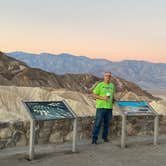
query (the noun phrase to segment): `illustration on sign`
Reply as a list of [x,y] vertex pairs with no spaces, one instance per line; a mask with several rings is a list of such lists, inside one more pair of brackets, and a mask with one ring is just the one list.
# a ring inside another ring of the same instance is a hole
[[31,102],[27,101],[29,102],[24,102],[27,107],[33,118],[33,119],[40,120],[50,120],[57,119],[70,118],[74,118],[73,114],[64,103],[63,101],[44,102]]
[[135,101],[118,101],[117,103],[119,106],[121,111],[126,115],[130,115],[139,114],[139,115],[144,114],[154,114],[153,112],[149,107],[148,103],[144,101],[139,102]]

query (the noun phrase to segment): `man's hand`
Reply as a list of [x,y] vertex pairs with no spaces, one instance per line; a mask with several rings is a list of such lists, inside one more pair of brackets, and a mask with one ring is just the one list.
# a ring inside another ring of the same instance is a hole
[[110,99],[110,97],[108,96],[104,96],[103,98],[104,100],[109,101]]
[[113,101],[114,104],[116,101],[116,99],[114,97],[112,101]]
[[110,97],[108,96],[103,96],[105,97],[101,96],[97,95],[98,94],[93,94],[94,98],[97,99],[109,101],[110,99]]

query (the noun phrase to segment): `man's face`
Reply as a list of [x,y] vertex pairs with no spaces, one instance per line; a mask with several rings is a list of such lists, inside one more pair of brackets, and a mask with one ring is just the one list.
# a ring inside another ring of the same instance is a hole
[[109,73],[106,72],[104,75],[104,80],[105,82],[109,82],[111,78],[111,73],[107,72]]

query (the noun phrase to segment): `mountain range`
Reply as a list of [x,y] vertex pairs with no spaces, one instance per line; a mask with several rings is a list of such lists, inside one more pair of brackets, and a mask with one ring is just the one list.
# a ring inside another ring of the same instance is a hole
[[69,54],[65,53],[56,55],[56,54],[43,53],[37,54],[32,54],[18,51],[16,52],[7,53],[8,56],[12,57],[24,62],[29,66],[35,68],[39,68],[44,70],[50,72],[58,74],[64,74],[69,73],[76,74],[80,74],[84,73],[88,74],[92,74],[98,77],[102,77],[104,71],[110,71],[114,74],[113,75],[135,83],[145,89],[157,89],[166,88],[166,63],[153,63],[145,61],[127,60],[117,62],[113,62],[105,59],[92,59],[85,56],[76,56]]
[[[16,86],[31,87],[44,87],[55,88],[59,89],[63,88],[68,90],[80,92],[88,94],[88,93],[92,93],[92,89],[96,83],[97,82],[101,81],[101,78],[99,78],[93,75],[89,74],[69,74],[59,75],[52,73],[47,72],[40,69],[32,68],[23,62],[17,60],[8,56],[1,52],[0,53],[0,85]],[[141,89],[140,87],[133,83],[125,80],[118,77],[112,77],[111,80],[114,83],[116,87],[116,93],[119,98],[127,94],[129,94],[131,99],[137,99],[137,96],[145,98],[143,99],[145,100],[153,100],[158,98],[152,96],[151,94],[146,91]],[[142,98],[140,99],[143,100]]]

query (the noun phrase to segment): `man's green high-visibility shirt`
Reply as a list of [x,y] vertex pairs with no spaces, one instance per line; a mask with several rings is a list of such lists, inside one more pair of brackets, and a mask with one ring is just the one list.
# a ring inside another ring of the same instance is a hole
[[112,109],[113,105],[113,96],[115,91],[115,87],[113,83],[109,83],[107,84],[103,82],[100,82],[100,84],[99,82],[93,90],[93,93],[98,95],[99,96],[104,96],[102,97],[109,95],[110,97],[110,99],[108,101],[99,99],[96,99],[96,108],[101,108]]

